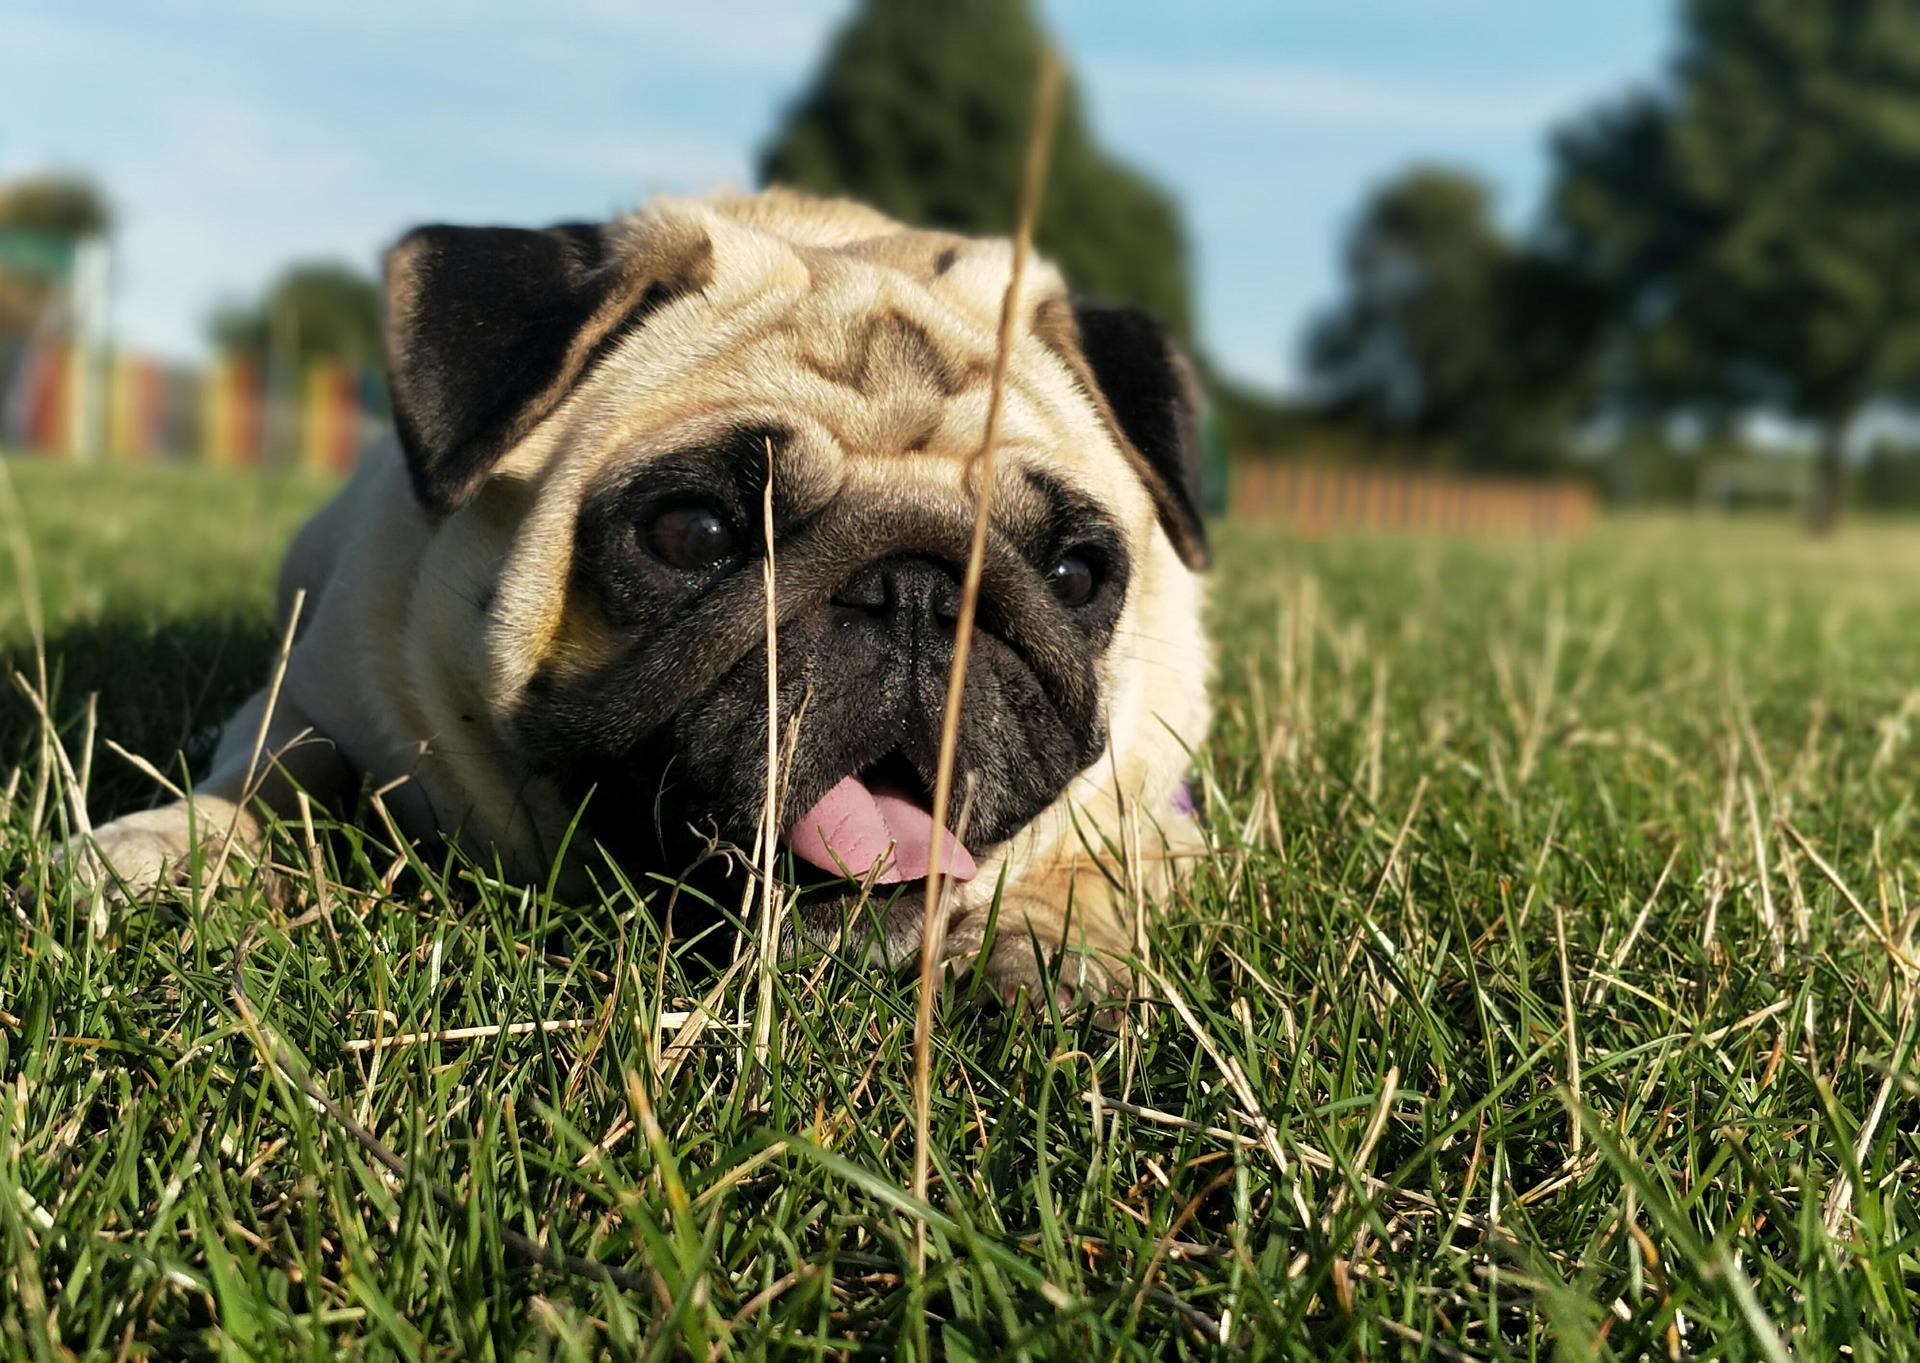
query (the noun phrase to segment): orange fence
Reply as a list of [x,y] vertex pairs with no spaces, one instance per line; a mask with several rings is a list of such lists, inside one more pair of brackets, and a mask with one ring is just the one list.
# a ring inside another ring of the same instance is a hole
[[273,383],[258,363],[239,357],[220,357],[201,369],[171,365],[135,354],[90,355],[69,342],[23,347],[0,355],[0,445],[54,458],[205,462],[232,467],[299,466],[317,471],[346,472],[354,466],[364,445],[387,429],[379,378],[373,370],[324,360],[308,365],[303,373],[284,372]]
[[1571,480],[1516,480],[1391,469],[1352,468],[1296,462],[1244,459],[1233,467],[1228,514],[1243,520],[1287,522],[1308,533],[1355,528],[1416,531],[1570,533],[1586,528],[1595,515],[1597,500],[1590,486]]

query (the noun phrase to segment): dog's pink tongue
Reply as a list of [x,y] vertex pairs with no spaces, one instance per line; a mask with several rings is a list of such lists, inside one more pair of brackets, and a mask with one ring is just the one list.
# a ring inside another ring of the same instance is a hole
[[[862,879],[885,858],[874,883],[889,884],[924,878],[928,874],[935,830],[930,812],[905,795],[885,787],[873,788],[851,775],[834,786],[788,830],[786,841],[797,857],[821,869]],[[942,874],[956,881],[970,880],[977,872],[971,853],[950,834],[946,834],[941,848]]]

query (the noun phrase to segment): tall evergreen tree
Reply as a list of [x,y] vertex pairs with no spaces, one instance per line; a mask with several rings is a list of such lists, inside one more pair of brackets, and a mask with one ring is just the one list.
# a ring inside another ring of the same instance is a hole
[[[976,233],[1006,233],[1012,228],[1043,35],[1026,0],[865,0],[834,41],[822,67],[761,156],[759,172],[764,181],[861,199],[907,222]],[[1188,256],[1179,210],[1163,189],[1100,149],[1070,79],[1063,94],[1037,242],[1079,290],[1148,308],[1184,338],[1191,335]]]
[[1670,81],[1571,130],[1560,141],[1550,240],[1566,259],[1587,266],[1610,294],[1617,326],[1608,364],[1622,401],[1656,409],[1777,410],[1819,431],[1819,478],[1810,515],[1817,528],[1832,524],[1842,497],[1845,435],[1868,403],[1920,395],[1920,0],[1686,0],[1680,53]]

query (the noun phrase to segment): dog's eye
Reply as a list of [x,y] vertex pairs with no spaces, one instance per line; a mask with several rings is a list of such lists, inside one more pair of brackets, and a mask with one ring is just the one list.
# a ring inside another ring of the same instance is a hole
[[1059,600],[1071,607],[1084,606],[1092,597],[1097,586],[1097,577],[1091,562],[1081,554],[1074,553],[1062,556],[1047,573],[1047,584]]
[[708,506],[684,505],[668,508],[655,516],[645,530],[645,539],[650,550],[669,566],[688,572],[709,570],[725,562],[735,553],[735,535],[725,519]]

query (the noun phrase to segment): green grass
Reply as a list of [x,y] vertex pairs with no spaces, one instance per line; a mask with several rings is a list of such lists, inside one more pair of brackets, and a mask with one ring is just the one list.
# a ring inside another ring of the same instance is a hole
[[[661,935],[655,882],[573,904],[440,864],[407,867],[379,837],[344,829],[280,905],[253,891],[194,894],[119,911],[100,934],[47,859],[61,822],[25,705],[0,710],[0,761],[23,763],[0,836],[11,929],[0,942],[0,1343],[12,1355],[486,1357],[1409,1358],[1910,1358],[1920,1351],[1920,1117],[1912,940],[1920,866],[1920,531],[1877,525],[1813,546],[1790,528],[1609,522],[1573,544],[1222,535],[1218,582],[1219,720],[1206,775],[1218,854],[1163,916],[1155,963],[1184,1004],[1143,1007],[1118,1035],[946,1001],[935,1049],[935,1187],[927,1207],[910,1199],[912,983],[814,955],[780,965],[770,1070],[750,1076],[753,969]],[[46,592],[64,735],[78,756],[86,694],[100,692],[99,730],[161,760],[264,673],[272,551],[318,490],[230,478],[16,469]],[[236,965],[257,1020],[341,1107],[402,1153],[414,1179],[393,1179],[275,1069],[231,988]],[[504,1246],[509,1229],[641,1275],[638,1291],[524,1267]],[[574,1029],[363,1050],[357,1038],[543,1019]],[[95,815],[148,798],[142,778],[103,750],[93,760]],[[706,997],[714,1019],[690,1046],[661,1018]],[[7,601],[4,645],[21,655],[22,615]]]

